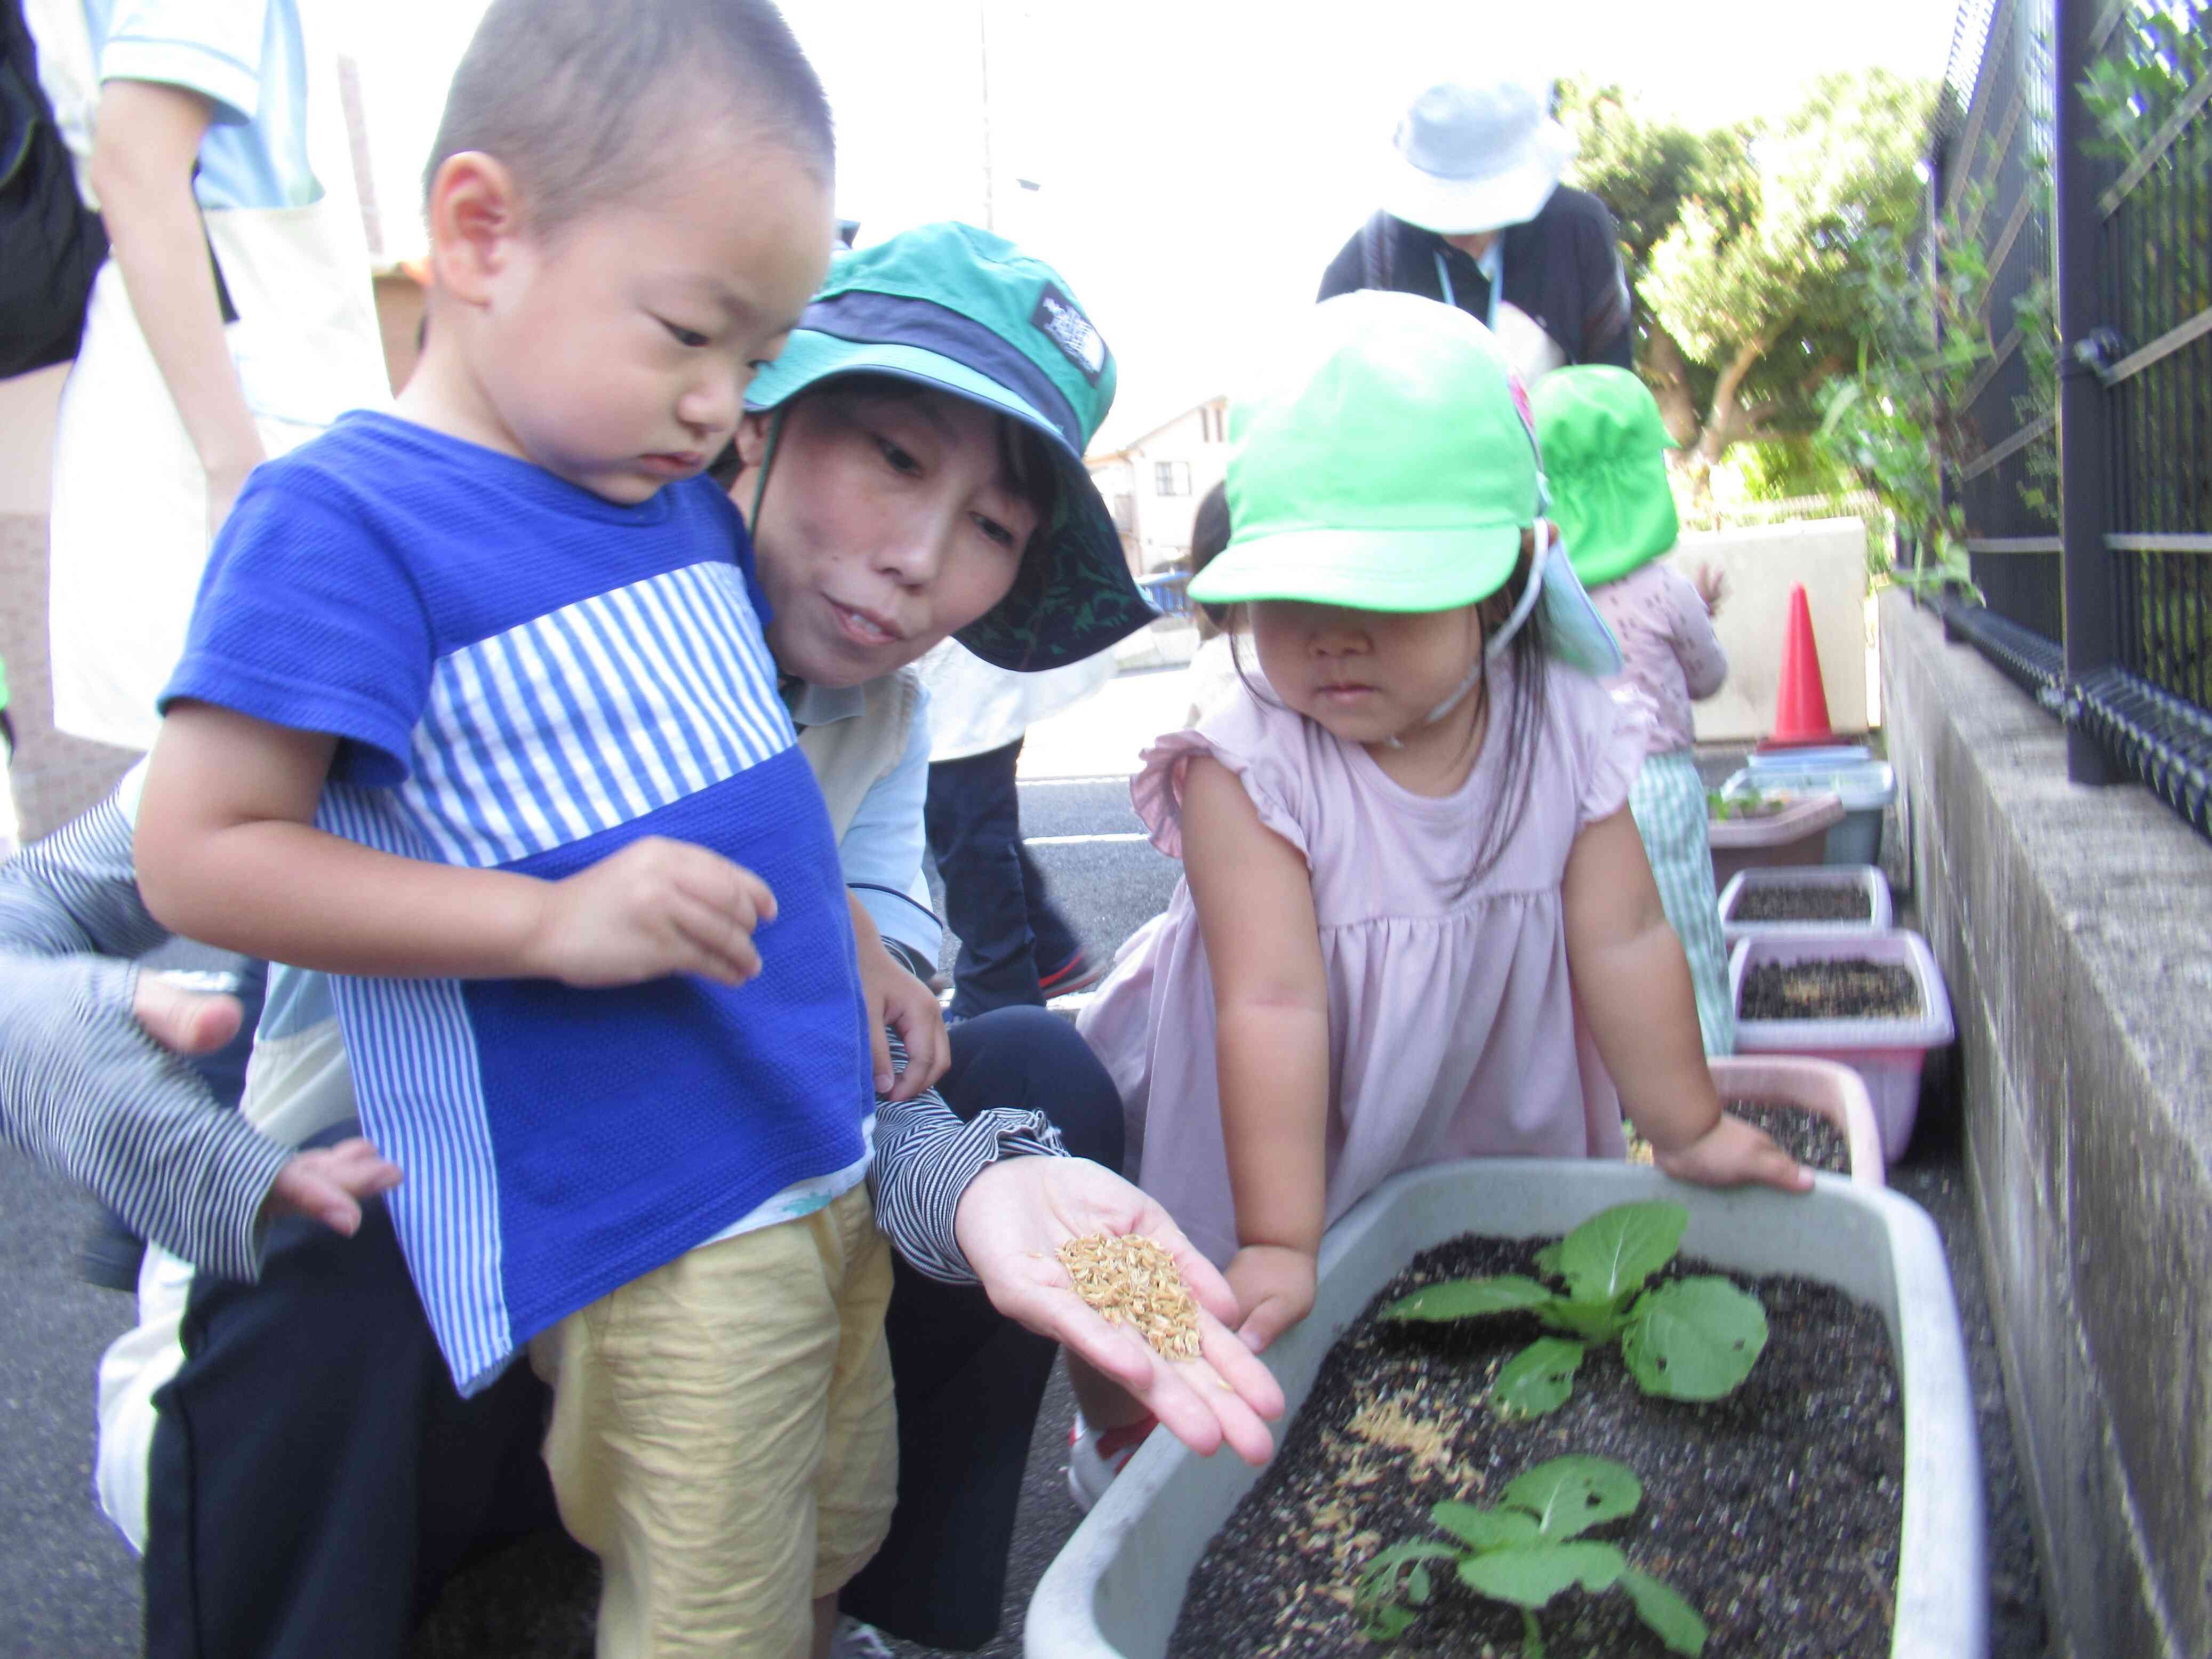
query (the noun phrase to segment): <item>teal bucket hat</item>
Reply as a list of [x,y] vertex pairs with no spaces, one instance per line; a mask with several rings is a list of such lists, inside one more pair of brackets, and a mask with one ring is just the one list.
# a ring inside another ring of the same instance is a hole
[[1561,368],[1539,380],[1532,397],[1538,435],[1553,490],[1554,518],[1562,529],[1575,573],[1589,587],[1615,581],[1676,546],[1680,526],[1663,453],[1677,447],[1667,432],[1654,396],[1636,374],[1613,366],[1595,365]]
[[[1434,611],[1479,603],[1504,586],[1520,562],[1522,532],[1545,514],[1546,488],[1527,397],[1490,330],[1462,311],[1413,295],[1364,289],[1322,302],[1279,352],[1277,376],[1263,392],[1231,403],[1226,494],[1233,533],[1228,546],[1189,584],[1189,598],[1210,604],[1281,599],[1385,611]],[[1620,651],[1565,559],[1550,548],[1527,599],[1543,610],[1547,649],[1571,665],[1602,676],[1620,672]]]
[[1117,369],[1104,341],[1054,268],[1000,237],[963,223],[943,222],[912,228],[866,250],[839,254],[781,355],[750,384],[747,407],[769,411],[832,377],[859,373],[888,375],[951,392],[1003,413],[1044,435],[1060,477],[1054,520],[1038,530],[1008,595],[955,637],[981,659],[1012,671],[1042,671],[1093,655],[1158,617],[1131,578],[1109,508],[1083,464],[1083,452],[1112,404]]

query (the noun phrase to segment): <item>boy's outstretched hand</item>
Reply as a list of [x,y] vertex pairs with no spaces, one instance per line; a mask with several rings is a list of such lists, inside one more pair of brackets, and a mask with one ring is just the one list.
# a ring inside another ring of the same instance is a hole
[[1761,1183],[1790,1192],[1805,1192],[1812,1187],[1812,1175],[1762,1131],[1723,1112],[1711,1129],[1693,1141],[1668,1152],[1654,1146],[1654,1161],[1658,1169],[1679,1179],[1714,1187]]
[[635,985],[676,974],[690,973],[735,987],[756,976],[762,968],[753,932],[777,915],[775,896],[758,875],[703,848],[661,837],[646,837],[586,870],[547,885],[542,914],[527,949],[532,974],[581,988]]
[[[955,1237],[996,1308],[1026,1328],[1061,1342],[1142,1401],[1171,1434],[1203,1455],[1226,1443],[1247,1462],[1257,1465],[1273,1453],[1273,1437],[1262,1420],[1280,1416],[1285,1401],[1273,1377],[1231,1328],[1237,1303],[1227,1283],[1148,1195],[1101,1165],[1082,1159],[1028,1156],[1005,1158],[985,1168],[969,1184],[956,1209]],[[1146,1236],[1170,1253],[1200,1307],[1200,1358],[1170,1362],[1127,1327],[1110,1325],[1075,1292],[1056,1251],[1067,1240],[1099,1234]]]

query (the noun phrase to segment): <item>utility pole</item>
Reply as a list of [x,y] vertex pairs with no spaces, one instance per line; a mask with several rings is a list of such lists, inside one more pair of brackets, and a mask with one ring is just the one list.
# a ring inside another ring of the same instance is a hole
[[988,16],[990,0],[977,0],[980,77],[981,82],[981,125],[983,180],[983,228],[995,233],[995,181],[991,112],[988,34]]

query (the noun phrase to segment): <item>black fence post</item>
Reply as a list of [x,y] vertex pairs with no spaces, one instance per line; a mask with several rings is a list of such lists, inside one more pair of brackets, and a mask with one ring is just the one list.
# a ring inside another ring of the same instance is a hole
[[[2112,556],[2103,538],[2113,523],[2110,394],[2095,371],[2099,361],[2088,342],[2105,320],[2099,288],[2099,257],[2102,225],[2095,163],[2084,142],[2094,137],[2093,120],[2081,92],[2104,0],[2056,0],[2053,239],[2060,374],[2058,419],[2065,670],[2069,685],[2116,661],[2117,641]],[[2077,721],[2067,729],[2068,775],[2075,783],[2101,785],[2119,781],[2121,775],[2094,734]]]

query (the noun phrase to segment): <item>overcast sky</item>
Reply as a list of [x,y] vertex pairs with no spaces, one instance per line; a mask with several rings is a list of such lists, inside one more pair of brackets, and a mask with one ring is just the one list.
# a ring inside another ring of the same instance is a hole
[[[984,69],[987,60],[996,227],[1058,264],[1116,352],[1121,391],[1104,437],[1123,441],[1237,381],[1275,329],[1311,299],[1323,264],[1372,207],[1372,175],[1406,91],[1417,82],[1492,54],[1624,84],[1693,125],[1717,124],[1786,105],[1799,82],[1827,69],[1878,64],[1930,79],[1942,73],[1953,27],[1950,0],[1857,0],[1840,7],[1795,0],[1554,0],[1538,29],[1522,22],[1529,0],[1383,0],[1316,6],[1273,0],[1125,0],[1115,6],[1059,0],[786,0],[785,11],[825,82],[838,123],[840,215],[861,221],[863,243],[931,218],[985,218]],[[341,6],[362,71],[385,234],[395,253],[419,246],[416,180],[452,68],[483,8],[481,0],[380,0]]]

